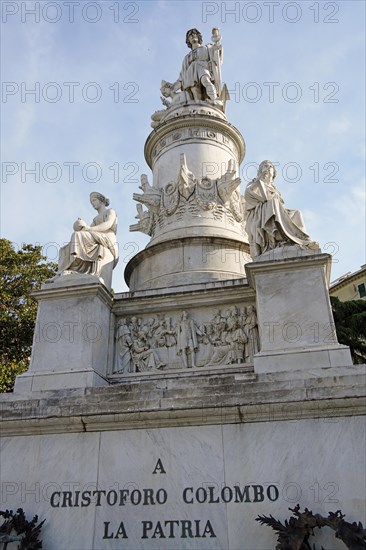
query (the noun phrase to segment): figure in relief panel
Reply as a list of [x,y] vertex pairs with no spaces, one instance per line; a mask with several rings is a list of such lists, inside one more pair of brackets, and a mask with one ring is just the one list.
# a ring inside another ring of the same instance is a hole
[[231,343],[228,339],[228,320],[232,313],[227,310],[223,315],[219,309],[218,311],[216,311],[212,322],[213,328],[213,333],[212,337],[214,348],[209,364],[214,365],[221,365],[230,364],[232,357],[232,348]]
[[245,193],[245,201],[247,214],[246,229],[249,239],[251,256],[255,258],[269,250],[282,246],[295,244],[305,248],[316,249],[320,246],[313,241],[306,232],[301,212],[297,210],[286,209],[280,192],[274,184],[273,181],[276,176],[276,170],[272,162],[265,160],[259,166],[257,177],[247,186]]
[[175,334],[171,326],[171,318],[167,317],[159,321],[159,325],[156,329],[154,334],[156,341],[158,347],[165,347],[169,348],[176,345],[176,341]]
[[243,326],[242,327],[241,322],[240,315],[238,314],[236,306],[232,306],[232,310],[233,324],[231,330],[229,334],[229,341],[231,341],[232,347],[231,363],[245,363],[246,354],[245,352],[248,339]]
[[145,332],[141,329],[132,343],[132,358],[137,372],[143,372],[154,369],[158,369],[166,365],[162,362],[161,362],[157,353],[154,349],[150,349]]
[[226,325],[226,321],[224,317],[222,315],[220,310],[218,310],[214,312],[214,317],[212,322],[213,326],[213,332],[212,336],[214,345],[217,345],[221,343],[221,336],[222,334],[225,330]]
[[102,272],[104,267],[108,262],[113,270],[118,261],[118,249],[116,237],[117,227],[117,217],[115,211],[107,208],[109,205],[109,199],[97,192],[90,193],[90,201],[93,207],[97,210],[98,214],[93,220],[90,226],[83,220],[79,218],[75,222],[73,227],[74,231],[72,235],[69,243],[61,248],[59,256],[58,269],[59,274],[66,274],[75,272],[86,274],[96,275],[102,278]]
[[131,366],[131,352],[132,342],[131,333],[125,318],[118,320],[116,335],[116,359],[114,371],[116,373],[121,373],[130,372]]
[[148,343],[150,348],[157,348],[156,330],[159,326],[159,321],[154,317],[150,317],[152,318],[148,318],[147,322],[141,327],[141,330],[145,333],[146,337]]
[[[181,315],[181,318],[176,327],[177,351],[178,355],[181,355],[183,359],[184,368],[196,367],[195,360],[195,353],[198,349],[198,343],[197,334],[203,335],[199,328],[195,325],[194,321],[188,318],[188,313],[184,310]],[[189,355],[191,358],[191,365],[189,365]]]
[[244,328],[246,334],[248,339],[248,359],[253,362],[253,356],[260,350],[259,338],[258,323],[257,318],[256,311],[254,306],[248,306],[247,311]]
[[132,339],[137,338],[137,337],[140,330],[140,325],[142,324],[138,321],[137,317],[133,316],[134,317],[131,317],[128,327],[130,331]]
[[209,365],[226,365],[238,363],[246,363],[253,360],[253,356],[259,349],[259,337],[257,325],[257,317],[253,306],[248,306],[248,313],[246,313],[245,308],[241,311],[235,306],[231,306],[223,315],[220,311],[214,311],[214,316],[210,324],[212,329],[208,331],[208,324],[206,324],[206,335],[210,340],[214,347],[212,355],[209,361]]

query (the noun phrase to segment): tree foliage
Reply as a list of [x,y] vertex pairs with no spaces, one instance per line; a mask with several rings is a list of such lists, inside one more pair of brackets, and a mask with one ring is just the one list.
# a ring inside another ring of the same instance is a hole
[[16,376],[28,369],[37,309],[37,303],[30,295],[32,291],[38,289],[43,282],[55,274],[57,266],[52,263],[46,263],[46,257],[42,255],[42,247],[24,243],[20,251],[16,251],[10,241],[5,239],[0,239],[0,392],[11,391]]
[[334,319],[339,343],[350,347],[354,364],[366,363],[366,301],[360,300],[354,300],[342,302],[337,297],[331,297],[331,301]]
[[315,550],[315,545],[310,546],[309,537],[316,535],[315,528],[321,529],[324,527],[330,527],[335,533],[335,538],[342,540],[346,547],[350,550],[366,550],[366,531],[361,522],[355,522],[351,523],[345,520],[345,516],[339,509],[335,512],[329,512],[327,517],[317,514],[306,508],[304,512],[300,512],[300,505],[298,504],[293,508],[288,509],[294,513],[291,517],[283,523],[275,519],[272,515],[268,516],[259,515],[256,519],[260,524],[270,526],[277,534],[277,539],[278,543],[274,549],[279,550]]

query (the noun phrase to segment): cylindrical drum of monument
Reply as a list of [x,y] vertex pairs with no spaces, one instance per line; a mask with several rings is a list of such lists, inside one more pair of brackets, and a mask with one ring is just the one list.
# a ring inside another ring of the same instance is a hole
[[245,277],[245,264],[250,260],[248,242],[244,227],[244,211],[240,189],[239,166],[245,155],[245,144],[240,132],[229,123],[221,110],[200,102],[196,104],[191,103],[170,112],[169,117],[150,134],[145,145],[145,158],[152,171],[152,181],[144,180],[141,185],[142,195],[134,194],[134,198],[148,208],[148,213],[140,208],[141,222],[130,229],[141,229],[150,235],[151,239],[145,250],[137,254],[126,267],[125,278],[131,290],[176,286]]
[[[155,131],[151,133],[145,144],[145,158],[153,173],[153,187],[160,190],[162,198],[162,208],[157,219],[153,237],[148,246],[177,237],[215,236],[244,241],[242,208],[239,189],[238,168],[244,157],[245,147],[243,138],[237,129],[222,118],[224,114],[212,107],[207,115],[204,108],[168,120]],[[176,212],[167,214],[166,209],[171,210],[180,197]],[[230,177],[234,188],[236,180],[238,184],[235,189],[227,189],[230,185]],[[181,181],[186,176],[187,181]]]

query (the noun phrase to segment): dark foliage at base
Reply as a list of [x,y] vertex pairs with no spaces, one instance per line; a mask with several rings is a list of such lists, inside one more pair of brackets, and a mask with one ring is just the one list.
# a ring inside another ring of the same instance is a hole
[[15,514],[12,510],[0,511],[0,514],[5,520],[0,527],[0,542],[4,544],[4,550],[5,550],[9,542],[19,541],[18,550],[37,550],[42,548],[42,541],[39,540],[41,529],[45,520],[39,523],[38,522],[38,517],[36,514],[31,521],[27,521],[24,512],[20,507]]
[[[316,550],[315,546],[311,547],[309,543],[309,537],[314,535],[314,529],[327,526],[335,531],[335,537],[343,541],[343,542],[349,550],[366,550],[366,531],[361,523],[352,522],[352,524],[344,520],[345,515],[338,509],[335,513],[329,512],[327,519],[319,514],[315,514],[306,508],[304,512],[300,512],[300,506],[298,505],[294,508],[289,510],[293,512],[293,516],[289,520],[285,520],[284,524],[277,520],[272,516],[258,516],[255,520],[264,525],[269,526],[278,533],[277,540],[276,550]],[[321,550],[325,550],[322,546]]]
[[355,300],[343,302],[335,297],[330,297],[336,330],[339,343],[350,347],[353,361],[356,364],[361,364],[366,362],[366,301],[360,300]]

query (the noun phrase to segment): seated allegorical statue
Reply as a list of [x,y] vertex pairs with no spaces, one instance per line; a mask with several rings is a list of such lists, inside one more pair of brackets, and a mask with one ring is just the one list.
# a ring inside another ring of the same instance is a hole
[[244,196],[246,209],[246,229],[249,239],[251,257],[255,258],[268,251],[281,246],[292,245],[297,245],[302,248],[319,249],[319,245],[312,240],[306,232],[301,212],[297,210],[286,209],[280,192],[273,182],[276,175],[276,169],[272,162],[265,160],[259,166],[257,177],[247,185]]
[[118,261],[118,249],[116,237],[117,225],[117,217],[115,211],[107,208],[110,200],[97,191],[90,193],[90,201],[92,205],[98,213],[92,222],[90,226],[83,220],[78,218],[73,226],[74,231],[71,237],[70,242],[60,249],[58,268],[58,275],[77,273],[95,275],[100,278],[107,288],[111,287],[112,270],[116,265]]

